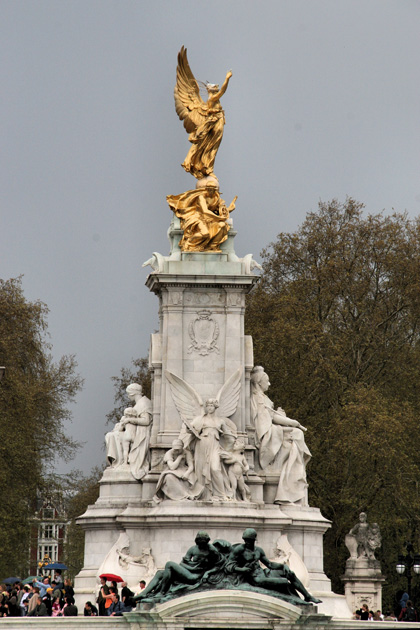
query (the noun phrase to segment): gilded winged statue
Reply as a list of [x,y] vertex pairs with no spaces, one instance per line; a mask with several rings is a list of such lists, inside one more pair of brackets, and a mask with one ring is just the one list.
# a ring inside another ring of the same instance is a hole
[[199,86],[189,66],[186,49],[183,45],[178,55],[177,78],[174,93],[176,113],[183,122],[186,130],[189,134],[189,140],[192,145],[182,165],[186,172],[190,172],[198,180],[213,174],[216,154],[222,139],[225,121],[224,112],[220,103],[220,99],[226,91],[232,72],[228,72],[221,88],[216,84],[205,83],[208,95],[208,99],[205,103],[200,96]]

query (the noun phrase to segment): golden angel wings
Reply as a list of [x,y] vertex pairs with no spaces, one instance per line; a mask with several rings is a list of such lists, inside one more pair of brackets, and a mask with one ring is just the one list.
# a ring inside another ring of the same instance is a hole
[[220,104],[220,99],[226,91],[232,73],[229,71],[221,88],[217,85],[206,83],[208,95],[207,103],[203,101],[200,95],[199,86],[192,72],[188,62],[186,48],[182,47],[178,55],[177,78],[174,93],[176,111],[180,119],[184,122],[184,126],[189,135],[189,140],[192,145],[182,166],[186,171],[191,173],[195,178],[199,180],[213,174],[215,157],[223,136],[223,132],[225,121],[224,112]]

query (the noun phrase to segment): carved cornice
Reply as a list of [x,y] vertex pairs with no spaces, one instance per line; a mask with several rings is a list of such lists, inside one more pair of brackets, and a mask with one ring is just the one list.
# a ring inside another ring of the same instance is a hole
[[186,288],[205,289],[218,288],[240,290],[245,293],[249,293],[259,280],[259,276],[247,275],[210,275],[206,274],[194,275],[190,274],[180,275],[158,273],[160,274],[150,274],[147,278],[145,283],[149,290],[158,295],[162,292],[162,289],[171,287],[179,289]]

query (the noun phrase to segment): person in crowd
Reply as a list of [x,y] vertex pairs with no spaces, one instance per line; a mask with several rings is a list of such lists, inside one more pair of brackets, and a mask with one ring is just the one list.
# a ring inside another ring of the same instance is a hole
[[23,585],[19,582],[16,589],[17,591],[18,605],[20,606],[22,599],[25,593],[25,590]]
[[74,591],[71,580],[69,578],[65,578],[64,583],[64,598],[65,598],[69,597],[74,598]]
[[45,596],[47,588],[50,586],[50,578],[47,576],[45,576],[42,581],[43,582],[40,582],[35,579],[33,581],[33,585],[39,588],[39,594],[43,597]]
[[28,608],[28,616],[34,616],[30,614],[33,612],[32,611],[36,608],[37,604],[37,596],[40,595],[40,591],[39,587],[33,585],[31,589],[31,593]]
[[9,616],[8,603],[8,594],[7,587],[6,589],[1,591],[0,602],[0,617],[5,617]]
[[134,603],[133,604],[132,598],[134,597],[134,593],[129,589],[126,582],[122,582],[121,587],[122,585],[121,596],[121,600],[125,606],[128,606],[133,607]]
[[101,585],[96,602],[98,605],[99,612],[99,616],[107,616],[106,602],[107,595],[109,595],[109,588],[107,582],[105,578],[100,578]]
[[[146,582],[144,580],[140,580],[139,584],[140,590],[140,592],[144,590],[146,587]],[[133,607],[135,603],[135,600],[133,600]]]
[[23,587],[20,581],[16,582],[15,582],[12,589],[16,591],[17,601],[18,606],[20,606],[20,602],[23,595]]
[[360,613],[360,620],[368,620],[369,616],[369,610],[367,604],[363,604]]
[[60,607],[63,608],[65,602],[64,601],[64,584],[62,584],[62,588],[59,588],[56,582],[54,580],[51,585],[52,589],[53,589],[51,597],[54,603],[57,598],[59,599]]
[[84,610],[84,616],[98,616],[98,611],[97,607],[93,605],[90,601],[89,601],[85,603]]
[[36,602],[36,606],[32,609],[32,611],[28,613],[28,616],[43,617],[47,617],[48,615],[47,609],[39,592],[36,596],[35,594],[33,598]]
[[16,590],[12,590],[9,597],[8,606],[8,612],[9,616],[14,617],[20,617],[21,615],[21,611],[20,607],[18,603],[18,595]]
[[411,600],[407,600],[406,605],[401,611],[398,618],[398,621],[412,622],[416,622],[418,620],[417,615],[417,613],[413,606],[413,604]]
[[54,617],[62,616],[62,608],[60,600],[60,596],[54,597],[54,595],[52,599],[53,599],[51,616]]
[[111,605],[108,610],[108,616],[122,616],[123,612],[127,612],[131,610],[131,606],[127,607],[121,602],[118,594],[112,591],[112,601]]
[[387,611],[384,617],[384,621],[397,621],[397,619],[393,611]]
[[43,601],[47,609],[47,612],[50,617],[52,613],[52,603],[53,601],[52,596],[53,592],[53,588],[51,586],[47,588],[47,590],[45,596],[43,597]]
[[[25,584],[22,590],[22,596],[21,596],[19,604],[22,610],[22,616],[26,615],[27,613],[27,607],[29,603],[30,586]],[[26,601],[26,606],[25,604]]]
[[109,592],[105,597],[105,606],[106,616],[110,615],[109,614],[109,607],[111,606],[113,599],[112,601],[112,597],[113,593],[118,595],[118,588],[113,585],[117,583],[115,581],[111,581],[112,586],[109,587]]
[[63,591],[64,588],[64,584],[61,570],[56,570],[55,573],[54,579],[56,587]]
[[0,606],[2,606],[6,600],[7,595],[8,595],[7,591],[7,587],[6,584],[0,584]]
[[75,606],[75,601],[73,597],[69,596],[66,596],[65,599],[66,604],[63,609],[63,616],[77,616],[78,614],[78,609],[76,605]]

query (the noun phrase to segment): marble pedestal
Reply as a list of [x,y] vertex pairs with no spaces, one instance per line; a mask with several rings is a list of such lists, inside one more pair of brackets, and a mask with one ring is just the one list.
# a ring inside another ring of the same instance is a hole
[[[174,220],[170,233],[171,255],[166,257],[156,253],[152,257],[154,271],[147,278],[146,285],[159,299],[159,331],[151,335],[149,362],[152,378],[152,425],[149,449],[151,458],[150,472],[138,483],[126,467],[107,468],[100,483],[100,499],[77,520],[86,532],[84,567],[76,578],[75,591],[78,606],[94,598],[99,589],[98,575],[103,570],[121,575],[136,593],[139,579],[151,580],[151,570],[162,569],[168,560],[179,562],[192,543],[198,530],[206,530],[212,539],[221,538],[233,543],[241,542],[243,530],[251,526],[257,530],[259,544],[273,560],[276,556],[276,544],[281,534],[287,534],[289,542],[302,559],[309,574],[311,592],[323,600],[318,610],[330,615],[350,618],[350,613],[344,597],[332,593],[330,583],[323,570],[323,534],[330,525],[317,508],[292,504],[278,506],[273,503],[280,476],[280,472],[260,470],[256,456],[255,433],[250,406],[250,375],[254,364],[252,338],[244,334],[245,298],[259,279],[252,274],[252,255],[238,258],[233,249],[234,230],[230,231],[221,253],[181,253],[177,244],[182,233]],[[186,381],[204,400],[217,397],[221,388],[234,373],[240,373],[241,389],[236,411],[230,418],[236,426],[238,435],[245,443],[249,468],[247,484],[251,493],[251,502],[171,501],[153,502],[157,481],[163,469],[163,456],[180,433],[182,422],[174,401],[167,376],[168,372]],[[127,569],[117,549],[123,544],[129,557],[139,559],[145,549],[150,553],[151,563],[132,562]]]
[[347,559],[345,575],[341,578],[345,586],[345,596],[350,610],[354,612],[356,609],[360,609],[363,604],[367,604],[369,610],[382,610],[382,585],[386,578],[382,575],[379,561],[362,557],[355,560]]
[[[287,534],[289,542],[305,563],[310,579],[310,591],[324,601],[317,608],[322,613],[348,619],[350,615],[344,596],[332,594],[330,582],[323,571],[323,535],[330,525],[317,508],[298,506],[281,506],[259,502],[233,502],[216,504],[202,501],[164,501],[157,505],[152,501],[142,500],[133,496],[136,487],[128,480],[114,479],[108,468],[101,482],[100,498],[78,521],[86,532],[85,547],[85,565],[77,577],[75,587],[77,604],[82,605],[97,594],[99,587],[97,576],[104,559],[114,547],[123,532],[130,541],[129,555],[140,556],[144,548],[151,548],[156,569],[162,569],[168,560],[180,561],[185,552],[192,544],[198,530],[206,529],[212,540],[222,538],[232,542],[241,542],[242,532],[250,526],[258,531],[258,544],[264,548],[269,558],[276,559],[276,542],[281,534]],[[130,577],[115,557],[108,569],[126,579],[133,590],[138,592],[138,580],[143,579],[148,582],[151,578],[145,566],[139,565],[135,580],[130,581]],[[141,484],[137,484],[139,496]]]

